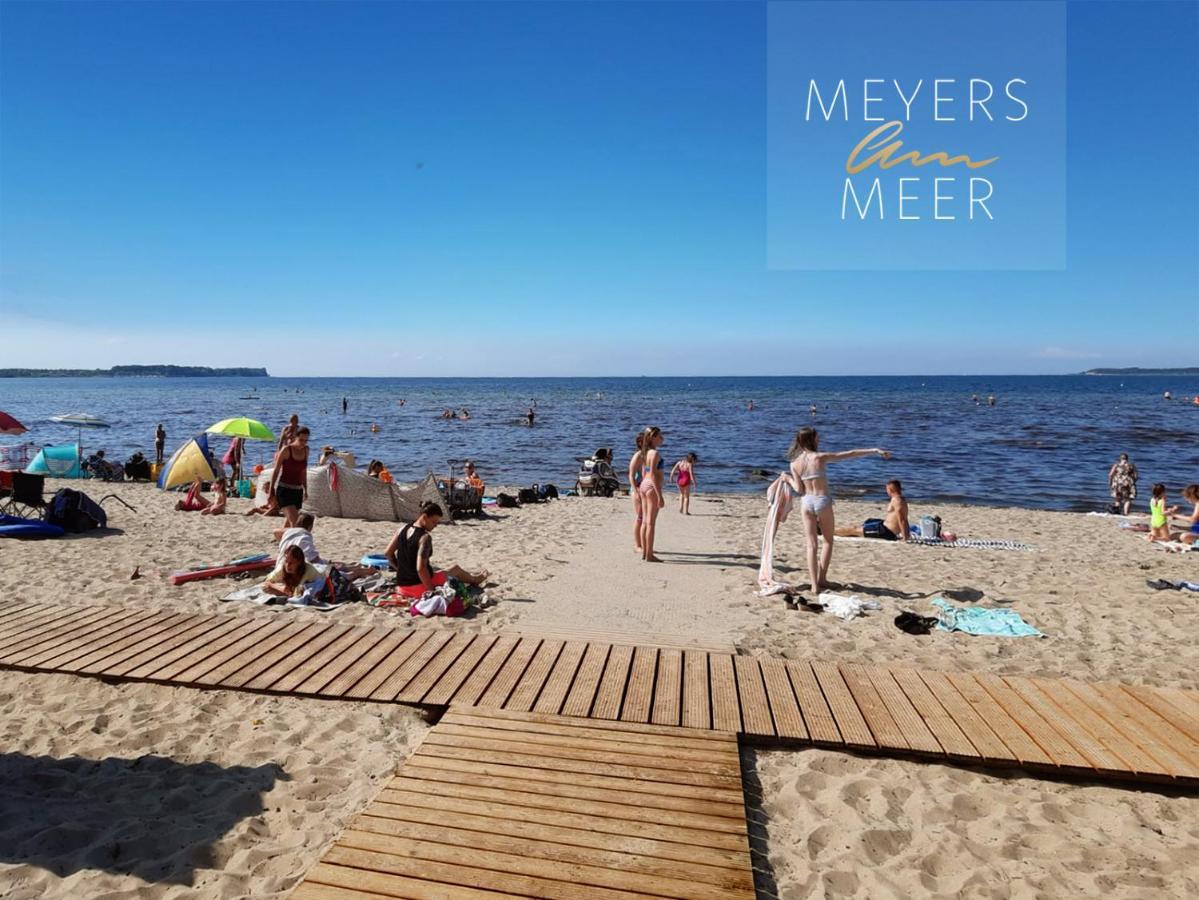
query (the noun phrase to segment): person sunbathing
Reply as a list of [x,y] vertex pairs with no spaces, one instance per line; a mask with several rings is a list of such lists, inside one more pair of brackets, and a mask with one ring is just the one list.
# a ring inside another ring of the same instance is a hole
[[431,564],[432,545],[431,531],[436,528],[444,514],[442,508],[436,503],[428,501],[421,504],[419,517],[413,523],[404,525],[398,532],[387,547],[386,554],[390,567],[396,574],[397,591],[403,596],[415,599],[421,598],[425,593],[445,584],[450,576],[469,585],[482,585],[488,577],[488,572],[471,573],[455,565],[450,566],[443,570],[434,569]]
[[836,536],[853,537],[865,537],[893,541],[907,541],[909,537],[908,504],[903,495],[901,483],[894,479],[886,483],[886,491],[890,500],[883,518],[867,518],[861,526],[835,528]]
[[201,478],[196,478],[187,493],[184,499],[177,502],[174,508],[178,511],[202,511],[211,505],[211,501],[203,496],[203,484]]
[[227,499],[227,493],[225,483],[223,479],[218,479],[214,484],[215,497],[213,501],[201,511],[201,515],[220,515],[226,513]]
[[268,575],[262,586],[264,593],[287,598],[290,605],[308,605],[317,599],[326,584],[326,577],[305,559],[303,551],[297,546],[291,546],[281,554],[275,569]]

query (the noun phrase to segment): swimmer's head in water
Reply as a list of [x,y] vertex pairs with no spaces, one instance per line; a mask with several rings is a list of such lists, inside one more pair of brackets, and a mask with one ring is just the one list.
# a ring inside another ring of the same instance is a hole
[[816,452],[818,447],[819,439],[817,429],[810,427],[806,427],[798,430],[788,452],[787,457],[793,459],[803,452]]

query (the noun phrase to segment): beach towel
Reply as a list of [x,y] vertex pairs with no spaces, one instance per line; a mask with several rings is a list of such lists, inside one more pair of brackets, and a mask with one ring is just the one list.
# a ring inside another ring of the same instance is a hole
[[831,592],[824,592],[818,595],[817,600],[823,607],[825,611],[839,618],[847,621],[862,615],[865,611],[882,609],[880,603],[872,599],[864,599],[854,595],[844,595]]
[[1015,541],[1003,539],[985,539],[957,538],[952,541],[911,537],[907,543],[916,545],[949,548],[981,549],[1011,551],[1035,551],[1035,546]]
[[791,485],[785,474],[780,474],[767,490],[768,513],[762,541],[761,560],[758,577],[760,597],[789,591],[792,586],[787,583],[775,580],[773,572],[773,544],[779,525],[786,521],[793,507],[794,495]]
[[930,603],[939,609],[937,629],[947,631],[959,631],[973,635],[1014,637],[1025,636],[1044,636],[1042,633],[1024,621],[1016,611],[1008,609],[998,609],[971,607],[954,607],[942,598],[934,598]]

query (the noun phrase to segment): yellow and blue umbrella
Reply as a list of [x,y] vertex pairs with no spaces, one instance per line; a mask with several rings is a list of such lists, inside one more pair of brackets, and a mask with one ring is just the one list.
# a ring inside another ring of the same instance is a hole
[[198,478],[204,481],[213,481],[221,477],[220,468],[211,455],[206,434],[200,434],[184,443],[173,453],[160,472],[157,484],[160,489],[169,489],[190,484]]

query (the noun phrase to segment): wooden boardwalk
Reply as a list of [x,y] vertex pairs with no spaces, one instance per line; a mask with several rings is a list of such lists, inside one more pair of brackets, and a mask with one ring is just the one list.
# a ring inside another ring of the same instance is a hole
[[693,898],[697,900],[733,900],[754,896],[737,742],[735,734],[453,706],[381,793],[348,827],[291,896],[295,900],[348,900],[355,897],[458,898],[513,896],[548,898]]
[[860,751],[1032,769],[1090,778],[1199,784],[1199,692],[1184,690],[814,661],[781,660],[708,651],[519,635],[473,634],[430,628],[371,627],[293,620],[286,615],[206,615],[107,607],[81,607],[11,602],[0,603],[0,668],[78,674],[172,684],[442,707],[451,705],[737,733],[753,743],[813,744]]

